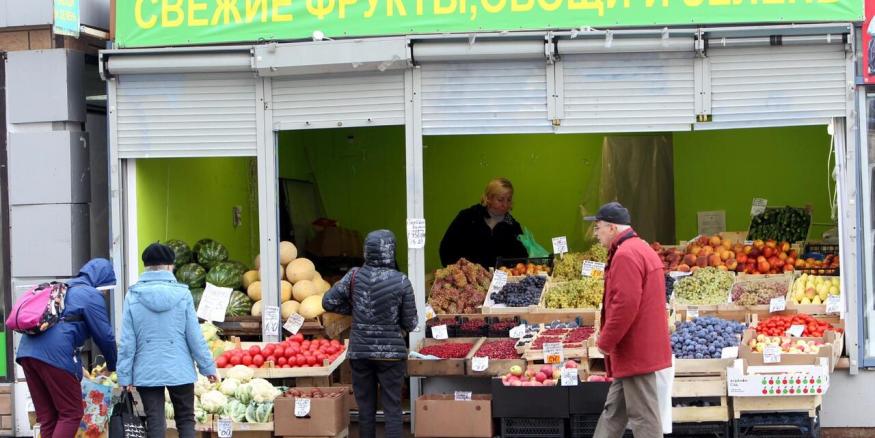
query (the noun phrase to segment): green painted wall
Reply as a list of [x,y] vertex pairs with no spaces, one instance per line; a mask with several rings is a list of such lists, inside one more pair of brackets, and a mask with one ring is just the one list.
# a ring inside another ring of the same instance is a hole
[[727,231],[746,231],[749,225],[751,200],[756,197],[766,198],[771,206],[813,206],[813,221],[817,224],[810,229],[809,238],[817,238],[827,229],[832,228],[830,216],[827,161],[830,149],[830,139],[825,126],[690,132],[674,134],[675,205],[677,238],[684,240],[697,235],[697,211],[725,210]]
[[584,230],[579,207],[583,202],[590,211],[598,207],[598,184],[600,175],[602,135],[491,135],[486,136],[437,136],[424,138],[424,166],[425,212],[427,223],[426,270],[431,271],[440,265],[438,250],[440,242],[447,227],[460,210],[478,203],[488,181],[494,177],[507,177],[514,185],[514,216],[532,232],[538,242],[552,252],[551,238],[566,234],[570,248],[580,250],[584,245]]
[[[137,160],[137,201],[138,239],[140,250],[158,240],[181,239],[192,245],[201,238],[212,238],[227,246],[231,258],[251,265],[258,250],[257,178],[254,173],[254,158],[180,158],[176,159],[153,159]],[[236,206],[242,207],[242,224],[235,228],[232,222],[232,209]]]
[[310,181],[316,183],[327,217],[338,220],[340,225],[357,231],[364,237],[367,233],[376,229],[386,228],[394,232],[399,240],[397,260],[402,267],[406,266],[407,259],[406,236],[406,193],[404,127],[375,127],[282,132],[279,142],[279,177]]

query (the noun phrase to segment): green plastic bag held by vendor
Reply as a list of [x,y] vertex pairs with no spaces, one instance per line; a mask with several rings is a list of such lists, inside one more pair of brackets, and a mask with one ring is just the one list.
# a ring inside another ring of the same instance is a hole
[[527,227],[523,227],[523,233],[516,238],[523,244],[527,251],[530,258],[535,258],[548,257],[550,254],[545,248],[538,244],[533,235]]

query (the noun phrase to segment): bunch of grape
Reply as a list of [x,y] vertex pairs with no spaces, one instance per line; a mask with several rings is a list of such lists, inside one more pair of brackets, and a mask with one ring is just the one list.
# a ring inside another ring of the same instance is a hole
[[538,305],[542,291],[546,282],[546,277],[537,275],[535,276],[527,276],[522,281],[516,282],[509,282],[504,285],[500,291],[493,294],[493,301],[497,304],[504,304],[510,307],[523,307],[531,305]]
[[726,347],[738,346],[741,335],[745,328],[743,323],[708,316],[706,317],[696,318],[691,321],[681,323],[677,323],[675,332],[671,336],[672,350],[676,358],[695,359],[721,358],[722,349]]
[[665,275],[665,280],[666,300],[667,304],[670,300],[674,286],[675,280],[670,276],[669,275]]
[[557,283],[545,292],[544,300],[547,308],[555,309],[578,308],[596,308],[601,304],[604,293],[604,280],[600,278],[587,277],[580,280],[570,281],[562,283]]
[[727,302],[729,297],[729,290],[733,283],[734,279],[734,274],[730,272],[720,270],[712,267],[697,270],[697,271],[691,275],[679,280],[674,286],[674,291],[675,301],[679,304],[704,305],[709,305],[722,304]]
[[755,305],[762,305],[769,304],[771,299],[786,296],[788,289],[788,285],[782,281],[775,281],[755,279],[750,281],[739,282],[734,285],[732,291],[732,301],[737,304],[746,306]]

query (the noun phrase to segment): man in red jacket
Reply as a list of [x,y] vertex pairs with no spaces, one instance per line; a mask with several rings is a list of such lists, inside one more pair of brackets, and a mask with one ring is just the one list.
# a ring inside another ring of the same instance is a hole
[[628,424],[636,438],[654,438],[663,436],[659,412],[656,371],[671,367],[672,363],[668,326],[665,305],[665,287],[662,261],[646,242],[639,238],[631,226],[631,219],[628,210],[615,201],[601,207],[596,216],[585,219],[595,222],[595,234],[601,244],[609,249],[605,277],[605,287],[601,317],[601,325],[597,346],[604,355],[608,376],[614,378],[608,394],[606,404],[594,434],[594,438],[620,438]]

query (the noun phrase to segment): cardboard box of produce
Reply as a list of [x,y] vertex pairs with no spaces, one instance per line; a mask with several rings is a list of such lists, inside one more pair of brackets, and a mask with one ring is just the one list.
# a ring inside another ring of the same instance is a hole
[[[780,337],[782,349],[779,362],[775,364],[765,364],[763,352],[754,350],[750,345],[751,341],[761,336],[763,344],[769,344],[768,340],[776,338],[763,335],[757,335],[754,330],[749,329],[745,333],[739,348],[739,358],[745,359],[748,365],[753,366],[776,365],[809,365],[813,356],[827,359],[829,372],[833,370],[837,362],[843,345],[842,334],[831,331],[826,332],[822,338],[804,337],[794,337],[786,336]],[[812,341],[824,344],[817,347],[816,353],[810,352],[788,352],[787,349],[798,348],[805,348],[810,350]],[[800,341],[806,345],[799,345]]]
[[282,396],[276,399],[274,403],[274,420],[276,436],[305,437],[334,437],[349,426],[349,412],[346,398],[348,389],[335,387],[305,388],[292,388],[305,394],[317,389],[325,394],[340,393],[341,396],[334,398],[316,398],[310,397],[310,413],[302,418],[295,415],[295,398]]
[[454,395],[435,394],[422,396],[415,401],[415,429],[417,437],[449,437],[488,438],[493,436],[493,429],[491,399],[491,395],[485,394],[473,394],[469,401],[456,401]]
[[796,359],[797,365],[754,366],[743,359],[736,360],[732,367],[727,368],[727,391],[729,396],[739,397],[764,397],[822,395],[826,393],[829,387],[830,380],[829,359],[808,355]]

